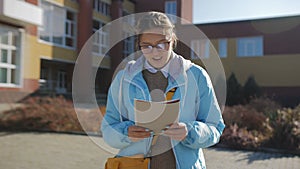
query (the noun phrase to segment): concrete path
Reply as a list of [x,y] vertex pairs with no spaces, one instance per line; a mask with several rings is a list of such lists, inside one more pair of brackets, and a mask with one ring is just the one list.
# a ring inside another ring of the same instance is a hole
[[19,103],[0,103],[0,114],[5,111],[10,110],[23,106],[23,104]]
[[[102,138],[98,137],[90,137],[78,135],[43,133],[0,133],[0,169],[103,169],[106,158],[114,155],[102,149],[109,149],[107,148],[101,148],[97,145],[104,145]],[[272,169],[297,169],[300,165],[300,157],[283,154],[257,152],[239,151],[235,151],[219,148],[210,148],[204,150],[207,166],[208,169]],[[114,148],[107,150],[115,152]]]

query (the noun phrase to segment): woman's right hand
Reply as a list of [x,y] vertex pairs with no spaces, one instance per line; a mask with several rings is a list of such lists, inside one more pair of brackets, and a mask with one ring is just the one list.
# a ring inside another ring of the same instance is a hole
[[137,126],[130,126],[128,129],[128,136],[131,141],[136,142],[137,142],[143,139],[151,136],[151,131],[148,129],[143,127]]

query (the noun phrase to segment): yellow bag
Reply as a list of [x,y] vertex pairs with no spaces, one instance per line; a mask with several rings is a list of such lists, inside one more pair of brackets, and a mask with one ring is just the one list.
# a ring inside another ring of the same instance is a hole
[[105,165],[105,169],[148,169],[149,163],[150,163],[150,159],[148,158],[140,158],[122,157],[117,157],[115,158],[108,158]]

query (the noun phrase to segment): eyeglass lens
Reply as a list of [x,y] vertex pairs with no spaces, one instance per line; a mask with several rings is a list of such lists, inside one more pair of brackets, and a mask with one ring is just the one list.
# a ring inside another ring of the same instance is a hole
[[151,53],[154,47],[158,49],[159,50],[166,50],[166,43],[158,43],[158,44],[154,46],[150,45],[147,45],[141,46],[142,52],[147,53]]

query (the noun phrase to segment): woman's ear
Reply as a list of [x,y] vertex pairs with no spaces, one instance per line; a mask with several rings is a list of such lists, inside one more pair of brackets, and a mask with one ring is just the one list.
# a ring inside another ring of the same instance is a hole
[[173,38],[172,43],[173,50],[176,48],[177,44],[177,40],[175,38],[174,40]]

